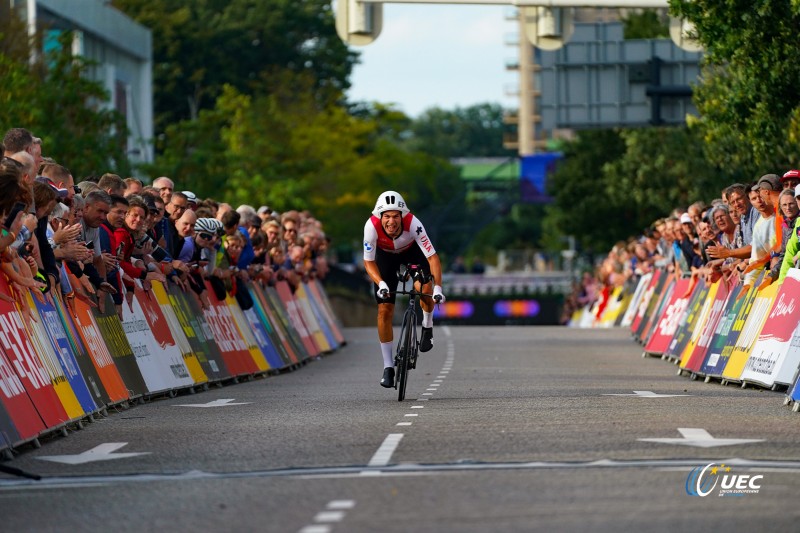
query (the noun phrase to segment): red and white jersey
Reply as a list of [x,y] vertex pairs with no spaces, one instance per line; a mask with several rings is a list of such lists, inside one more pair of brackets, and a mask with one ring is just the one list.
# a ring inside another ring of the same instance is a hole
[[386,234],[381,225],[379,218],[373,215],[365,224],[363,244],[364,248],[363,260],[374,261],[377,248],[390,253],[400,253],[408,249],[416,242],[426,258],[435,254],[436,252],[421,222],[411,212],[402,218],[402,232],[397,238],[393,239]]

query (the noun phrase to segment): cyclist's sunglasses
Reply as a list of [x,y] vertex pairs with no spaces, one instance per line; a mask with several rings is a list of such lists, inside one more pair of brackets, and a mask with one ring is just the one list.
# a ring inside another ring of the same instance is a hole
[[198,235],[199,237],[204,239],[209,240],[213,239],[214,235],[204,232],[200,232]]

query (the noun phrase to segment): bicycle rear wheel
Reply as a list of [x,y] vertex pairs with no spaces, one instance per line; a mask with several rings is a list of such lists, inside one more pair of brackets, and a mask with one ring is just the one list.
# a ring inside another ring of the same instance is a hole
[[414,342],[413,333],[413,324],[408,320],[404,318],[404,326],[401,332],[401,347],[399,351],[397,365],[398,401],[403,401],[405,397],[406,387],[408,379],[409,361],[412,355],[412,347]]

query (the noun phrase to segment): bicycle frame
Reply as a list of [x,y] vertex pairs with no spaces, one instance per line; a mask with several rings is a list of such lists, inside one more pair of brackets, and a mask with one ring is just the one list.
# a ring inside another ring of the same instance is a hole
[[[396,351],[395,362],[397,378],[395,382],[395,387],[398,391],[398,401],[403,401],[405,397],[405,392],[408,379],[408,371],[415,368],[418,351],[417,322],[416,307],[418,299],[424,295],[428,295],[416,290],[414,284],[418,281],[422,287],[428,282],[418,265],[402,265],[398,274],[398,280],[402,285],[402,290],[395,291],[395,294],[409,295],[409,303],[403,315],[399,340]],[[411,288],[406,290],[406,284],[411,281]]]

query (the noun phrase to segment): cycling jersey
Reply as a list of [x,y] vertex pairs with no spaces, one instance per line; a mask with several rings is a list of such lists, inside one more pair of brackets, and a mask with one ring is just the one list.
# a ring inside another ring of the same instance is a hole
[[423,225],[411,212],[402,217],[402,231],[398,237],[394,239],[388,236],[381,225],[380,218],[373,215],[365,224],[363,244],[364,248],[363,258],[367,261],[375,261],[377,247],[386,252],[398,254],[407,250],[416,242],[426,258],[432,257],[436,252]]

